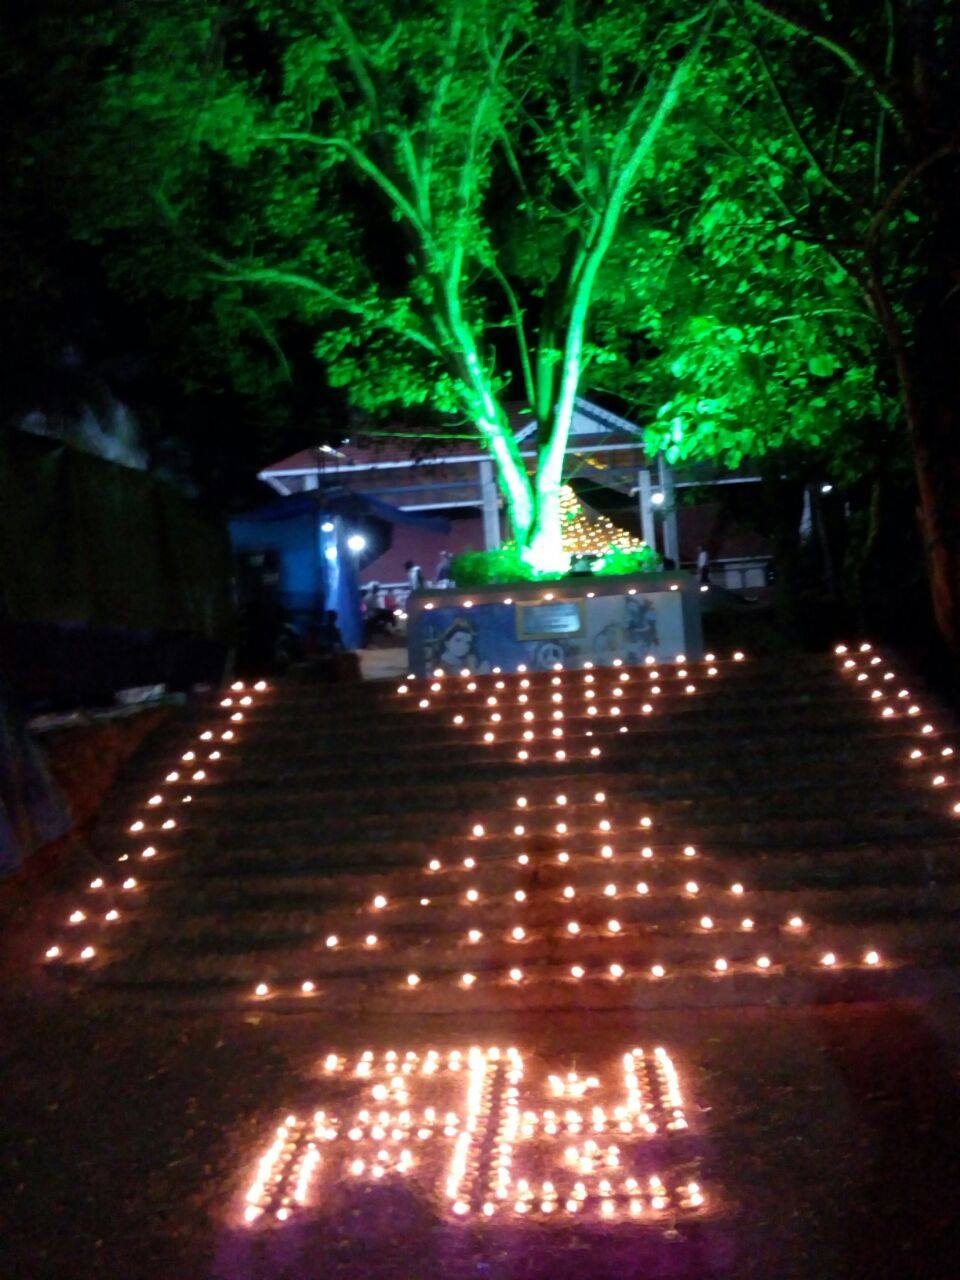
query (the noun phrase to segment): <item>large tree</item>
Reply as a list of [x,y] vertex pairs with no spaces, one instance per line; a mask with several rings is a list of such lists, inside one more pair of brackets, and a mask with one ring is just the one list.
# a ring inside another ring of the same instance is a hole
[[[91,234],[109,237],[119,279],[141,293],[164,290],[210,300],[211,314],[226,329],[255,326],[282,365],[278,330],[291,315],[314,329],[316,352],[356,406],[374,412],[419,405],[466,420],[495,461],[514,536],[524,558],[537,569],[562,568],[558,495],[575,398],[589,363],[609,355],[592,324],[605,296],[604,269],[633,208],[657,178],[657,143],[700,59],[714,18],[714,4],[564,2],[545,10],[530,0],[440,0],[412,5],[388,0],[250,0],[247,4],[179,0],[120,14],[107,29],[103,77],[77,131],[89,183],[78,222]],[[531,474],[518,453],[506,406],[511,399],[530,406],[538,422],[537,459]]]

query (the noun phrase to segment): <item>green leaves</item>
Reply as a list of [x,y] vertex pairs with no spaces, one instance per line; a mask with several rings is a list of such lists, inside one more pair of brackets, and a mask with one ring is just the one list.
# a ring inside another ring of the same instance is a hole
[[[578,5],[574,23],[528,0],[358,1],[319,8],[309,0],[248,0],[225,16],[202,0],[171,0],[117,17],[116,57],[77,115],[76,155],[86,197],[73,214],[84,235],[113,238],[116,279],[145,298],[165,296],[182,302],[237,383],[272,390],[278,367],[276,334],[293,335],[358,411],[385,420],[403,410],[477,417],[508,400],[532,400],[549,415],[566,368],[571,314],[612,184],[703,16],[693,1]],[[876,329],[838,254],[822,245],[814,215],[849,216],[759,79],[756,56],[726,11],[634,182],[593,285],[582,333],[584,384],[624,395],[649,426],[648,439],[679,460],[706,456],[728,462],[792,447],[827,453],[846,432],[890,411],[871,374],[876,357]],[[837,163],[873,161],[861,138],[838,131]],[[797,110],[804,129],[822,128],[815,111]]]

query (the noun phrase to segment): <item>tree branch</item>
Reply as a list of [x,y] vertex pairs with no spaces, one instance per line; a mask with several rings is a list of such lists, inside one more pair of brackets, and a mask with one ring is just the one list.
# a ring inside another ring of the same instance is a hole
[[548,133],[532,113],[521,106],[524,119],[534,129],[541,141],[546,144],[546,153],[549,158],[549,147],[557,147],[567,167],[558,171],[554,166],[554,171],[570,188],[577,200],[592,211],[596,207],[593,197],[573,176],[572,170],[576,167],[575,158],[570,150],[558,124]]
[[423,182],[422,173],[409,129],[402,129],[399,133],[399,144],[402,160],[411,188],[415,194],[418,219],[418,229],[428,227],[430,216],[429,203],[427,189]]
[[880,207],[871,219],[867,230],[866,239],[868,244],[875,242],[890,214],[902,198],[909,186],[931,166],[947,156],[960,154],[960,143],[955,141],[938,148],[906,172],[890,191]]
[[[873,194],[874,202],[878,198],[880,190],[880,181],[882,157],[884,138],[884,129],[886,117],[885,113],[882,109],[877,112],[877,122],[875,131],[874,150]],[[884,0],[884,15],[887,28],[887,38],[884,62],[884,72],[889,77],[892,68],[894,49],[894,20],[891,0]]]
[[292,382],[292,375],[289,363],[276,336],[254,307],[242,306],[243,313],[249,317],[267,345],[274,354],[286,382]]
[[430,206],[430,190],[436,129],[444,109],[456,66],[463,26],[463,6],[461,0],[453,0],[451,6],[450,23],[442,71],[431,99],[425,125],[422,170],[424,189],[428,217]]
[[870,69],[859,54],[846,42],[837,38],[829,28],[816,22],[788,11],[776,0],[735,0],[795,34],[806,36],[832,53],[863,82],[877,100],[890,114],[899,128],[903,127],[902,113],[893,100],[880,84],[878,76]]
[[835,181],[820,161],[801,127],[778,82],[764,50],[752,37],[748,37],[763,69],[766,81],[790,128],[810,163],[830,190],[849,203],[858,203],[851,194]]
[[272,283],[300,289],[322,299],[332,307],[362,318],[376,327],[399,335],[428,351],[431,355],[442,359],[444,355],[440,348],[429,336],[405,321],[372,311],[370,306],[339,294],[313,278],[302,273],[281,268],[257,267],[232,261],[197,243],[182,227],[167,197],[162,192],[153,192],[153,199],[172,229],[190,248],[197,256],[217,267],[220,274],[211,277],[235,283],[265,284]]
[[716,4],[712,2],[693,44],[672,71],[655,110],[612,185],[592,241],[586,250],[576,283],[565,336],[562,368],[552,431],[538,471],[538,481],[543,480],[548,486],[559,483],[576,393],[580,378],[584,337],[597,273],[614,239],[624,207],[641,165],[648,155],[679,98],[683,86],[697,62],[716,15]]
[[382,124],[379,97],[372,78],[367,70],[365,53],[360,42],[337,0],[327,0],[327,6],[332,16],[334,24],[344,41],[347,49],[347,54],[353,76],[370,111],[376,127],[380,128]]
[[296,142],[322,149],[340,150],[352,160],[357,167],[375,183],[395,207],[410,223],[426,242],[431,239],[429,229],[424,225],[419,212],[391,178],[358,146],[344,138],[320,136],[307,131],[285,131],[277,133],[266,133],[258,135],[258,140],[264,142]]
[[273,267],[254,267],[230,262],[213,253],[207,252],[203,255],[220,268],[220,274],[212,277],[235,283],[278,285],[302,290],[322,299],[332,307],[362,318],[375,327],[391,332],[408,340],[428,351],[433,356],[442,358],[443,354],[430,337],[404,321],[398,320],[382,313],[378,314],[362,304],[344,297],[310,277],[299,272]]
[[495,256],[491,254],[489,264],[491,272],[500,285],[507,299],[516,333],[522,373],[525,389],[531,408],[535,407],[536,393],[531,364],[529,347],[525,330],[523,316],[515,293],[509,281],[500,268]]
[[493,96],[502,60],[508,46],[512,30],[512,23],[508,22],[497,47],[489,56],[489,74],[472,116],[468,132],[465,153],[458,184],[458,203],[453,251],[448,272],[448,289],[459,292],[461,274],[465,248],[463,239],[466,223],[472,200],[476,193],[475,170],[478,145],[485,122],[487,111]]
[[787,323],[797,320],[805,320],[811,318],[834,314],[844,316],[850,319],[857,319],[871,323],[877,323],[876,317],[868,312],[853,308],[831,307],[818,308],[800,313],[796,313],[772,317],[769,322],[771,325],[779,323]]

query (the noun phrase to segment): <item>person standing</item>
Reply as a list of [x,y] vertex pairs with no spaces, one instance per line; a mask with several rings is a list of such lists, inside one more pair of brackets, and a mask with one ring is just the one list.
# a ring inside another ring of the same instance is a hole
[[421,567],[412,560],[408,560],[404,565],[407,576],[408,585],[411,592],[423,589],[424,585],[424,576]]
[[446,587],[451,585],[452,579],[451,575],[452,571],[452,558],[449,551],[445,550],[440,554],[435,573],[435,585],[439,587]]
[[707,550],[702,544],[699,549],[696,561],[697,574],[699,581],[702,585],[709,585],[709,555]]

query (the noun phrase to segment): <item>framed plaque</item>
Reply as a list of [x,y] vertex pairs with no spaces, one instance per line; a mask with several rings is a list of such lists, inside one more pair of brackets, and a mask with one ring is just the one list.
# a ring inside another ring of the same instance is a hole
[[584,625],[581,601],[552,601],[531,603],[518,602],[516,609],[517,640],[534,640],[581,634]]

